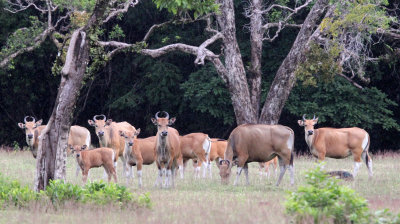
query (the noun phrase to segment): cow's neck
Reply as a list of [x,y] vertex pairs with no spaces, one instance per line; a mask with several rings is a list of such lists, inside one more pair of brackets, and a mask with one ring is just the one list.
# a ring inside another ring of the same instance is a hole
[[315,139],[318,134],[318,130],[316,129],[314,129],[314,134],[312,135],[307,135],[307,132],[305,132],[305,139],[308,146],[311,151],[313,150],[313,147],[312,147],[314,144]]
[[158,153],[162,155],[163,156],[165,156],[167,152],[167,138],[169,137],[164,137],[163,139],[159,133],[158,136],[158,148],[157,146]]
[[109,145],[110,143],[111,145],[110,139],[110,135],[109,131],[107,134],[106,131],[102,137],[99,137],[99,142],[101,147],[108,147]]

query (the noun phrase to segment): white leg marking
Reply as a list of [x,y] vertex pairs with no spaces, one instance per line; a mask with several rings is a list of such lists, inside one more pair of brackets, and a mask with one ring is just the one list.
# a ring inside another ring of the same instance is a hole
[[159,171],[156,181],[154,185],[155,187],[160,186],[161,188],[162,176],[162,171],[160,168]]
[[289,165],[290,179],[290,184],[293,185],[294,183],[294,166],[293,165]]
[[246,185],[247,185],[251,184],[249,182],[248,170],[248,166],[247,168],[244,168],[244,172],[246,180]]
[[361,162],[355,162],[354,167],[353,175],[355,178],[359,169],[362,164]]
[[239,177],[243,168],[242,167],[238,167],[237,171],[237,175],[235,180],[234,183],[235,187],[238,183],[239,179]]
[[163,187],[166,187],[167,182],[168,180],[167,181],[168,176],[167,178],[167,173],[166,168],[162,168],[162,176],[164,176],[163,185]]
[[142,187],[142,170],[138,170],[137,172],[138,180],[138,186],[141,187]]
[[184,170],[183,165],[179,165],[178,168],[179,166],[180,174],[180,178],[183,179],[184,177]]
[[210,161],[209,160],[207,166],[209,172],[209,176],[211,180],[212,178],[212,165]]

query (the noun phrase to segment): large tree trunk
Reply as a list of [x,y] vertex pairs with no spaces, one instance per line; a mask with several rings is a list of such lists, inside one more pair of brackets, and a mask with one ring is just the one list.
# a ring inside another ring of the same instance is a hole
[[94,26],[96,26],[100,23],[108,4],[110,0],[98,0],[93,13],[88,21],[86,26],[78,29],[73,32],[68,49],[65,63],[61,73],[61,81],[56,101],[52,114],[46,127],[42,132],[39,141],[37,160],[37,170],[35,178],[35,185],[34,187],[36,191],[45,190],[49,180],[56,179],[60,179],[65,180],[66,176],[66,151],[68,139],[68,135],[72,120],[76,102],[81,88],[87,65],[89,61],[89,41],[85,32]]
[[256,113],[251,103],[249,90],[246,78],[246,75],[236,37],[235,17],[234,10],[234,5],[232,0],[219,0],[218,3],[221,4],[221,13],[217,16],[217,20],[222,30],[223,37],[225,64],[227,75],[227,83],[226,83],[231,94],[231,98],[237,122],[238,125],[246,123],[253,123],[257,122]]
[[279,68],[277,73],[271,86],[258,122],[266,124],[277,124],[279,120],[282,110],[287,100],[296,80],[295,71],[298,65],[305,60],[304,50],[318,22],[324,14],[329,3],[329,0],[318,0],[314,5],[303,24],[303,25],[289,53]]
[[66,151],[68,139],[68,135],[71,124],[76,101],[80,91],[86,68],[89,57],[89,50],[88,41],[85,37],[80,28],[72,34],[67,55],[66,63],[61,72],[61,81],[56,102],[51,116],[46,128],[42,133],[41,147],[39,146],[37,161],[37,172],[35,182],[35,188],[37,191],[45,189],[49,180],[54,179],[60,179],[65,180],[66,176]]

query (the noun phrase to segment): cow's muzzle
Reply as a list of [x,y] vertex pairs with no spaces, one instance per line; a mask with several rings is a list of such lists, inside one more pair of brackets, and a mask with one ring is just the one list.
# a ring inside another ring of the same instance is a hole
[[80,157],[80,154],[77,154],[76,157]]
[[32,139],[33,138],[33,134],[29,134],[27,135],[28,139]]
[[129,146],[133,146],[133,142],[129,142],[128,144]]
[[104,136],[104,132],[103,131],[99,131],[101,132],[98,132],[98,136],[100,137]]
[[313,135],[313,130],[309,130],[308,133],[308,135]]
[[162,133],[161,131],[161,136],[164,137],[165,137],[169,134],[168,133],[167,131],[163,131]]

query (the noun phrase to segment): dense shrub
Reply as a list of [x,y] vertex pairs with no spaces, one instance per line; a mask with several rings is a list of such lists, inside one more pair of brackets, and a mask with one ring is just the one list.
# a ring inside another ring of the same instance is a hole
[[289,192],[287,200],[285,204],[287,213],[293,217],[295,223],[355,223],[400,223],[400,216],[394,216],[387,210],[383,210],[372,213],[369,211],[367,200],[355,193],[353,189],[339,184],[339,180],[329,177],[318,165],[315,169],[308,171],[305,175],[307,186],[301,186],[294,192]]
[[138,206],[151,207],[151,201],[148,193],[136,195],[128,191],[126,187],[113,183],[106,184],[101,181],[99,182],[92,182],[85,185],[83,187],[69,183],[65,183],[60,180],[52,180],[47,187],[46,190],[39,193],[34,192],[27,186],[23,186],[17,181],[10,181],[2,176],[0,172],[0,206],[13,205],[19,207],[26,206],[30,201],[47,200],[51,202],[54,206],[58,206],[62,205],[66,202],[89,203],[100,205],[111,204],[116,204],[122,206],[128,204],[134,204]]

